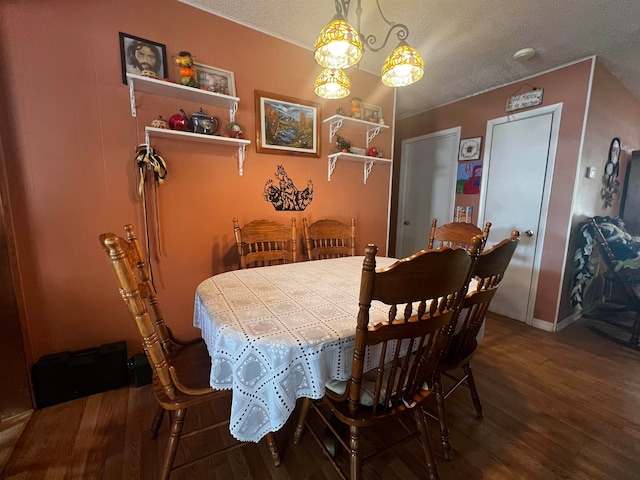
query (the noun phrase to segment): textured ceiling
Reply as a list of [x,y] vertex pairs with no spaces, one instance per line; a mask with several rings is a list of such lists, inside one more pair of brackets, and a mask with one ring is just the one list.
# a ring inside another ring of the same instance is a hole
[[[505,84],[593,55],[600,57],[604,64],[640,99],[640,0],[470,0],[379,0],[382,11],[389,20],[407,25],[410,32],[407,42],[421,53],[426,65],[426,75],[415,84],[397,89],[397,116],[403,117]],[[284,39],[312,50],[317,33],[335,14],[334,0],[178,0],[191,5]],[[388,28],[379,14],[374,0],[362,0],[362,33],[384,39]],[[384,49],[376,53],[367,50],[359,68],[378,74],[386,56],[396,46],[395,36]],[[518,61],[511,58],[516,51],[525,47],[534,47],[538,52],[530,61]],[[351,4],[349,21],[356,26],[355,0]]]

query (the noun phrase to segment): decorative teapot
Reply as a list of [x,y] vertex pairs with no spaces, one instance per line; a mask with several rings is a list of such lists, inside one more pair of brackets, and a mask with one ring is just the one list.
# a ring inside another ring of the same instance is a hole
[[189,130],[189,119],[184,111],[181,110],[182,113],[177,113],[171,116],[168,121],[170,129],[180,131],[185,131]]
[[200,134],[214,135],[220,127],[220,119],[216,116],[210,116],[204,112],[201,107],[198,112],[192,114],[190,119],[182,108],[180,111],[184,118],[189,120],[189,131]]

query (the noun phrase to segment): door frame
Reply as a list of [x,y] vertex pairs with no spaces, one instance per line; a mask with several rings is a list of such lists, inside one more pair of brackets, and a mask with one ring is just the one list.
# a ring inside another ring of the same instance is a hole
[[496,125],[512,122],[543,115],[551,114],[552,118],[546,171],[542,197],[539,225],[536,234],[536,244],[534,256],[533,269],[525,322],[528,326],[543,322],[533,318],[539,278],[546,229],[557,150],[563,103],[555,104],[497,118],[488,120],[485,137],[485,146],[483,158],[483,172],[481,182],[481,188],[479,200],[479,206],[478,225],[484,224],[484,219],[487,193],[485,187],[488,182],[488,177],[490,170],[490,164],[493,130]]
[[[398,199],[398,209],[396,227],[396,240],[395,245],[396,255],[400,249],[404,236],[404,221],[407,202],[406,194],[409,181],[409,176],[407,171],[409,150],[408,145],[430,139],[455,135],[456,141],[456,145],[459,145],[462,127],[458,126],[447,129],[402,140],[401,147],[401,160],[399,180]],[[451,213],[455,205],[455,200],[457,169],[457,152],[456,157],[452,160],[451,165],[453,181],[451,187]]]

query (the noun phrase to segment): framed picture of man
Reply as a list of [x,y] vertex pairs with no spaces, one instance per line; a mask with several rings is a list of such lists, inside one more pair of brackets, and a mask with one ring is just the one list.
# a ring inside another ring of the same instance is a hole
[[162,44],[121,32],[119,32],[123,83],[127,84],[126,74],[130,73],[164,80],[167,76],[167,67],[166,46]]

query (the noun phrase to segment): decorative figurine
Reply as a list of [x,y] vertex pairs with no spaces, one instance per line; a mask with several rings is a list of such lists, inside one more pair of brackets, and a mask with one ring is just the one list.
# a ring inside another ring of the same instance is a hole
[[140,76],[146,77],[149,78],[158,79],[157,73],[152,70],[146,69],[147,70],[143,70],[140,72]]
[[199,84],[195,78],[196,74],[193,68],[193,61],[190,52],[186,51],[180,51],[177,57],[173,59],[176,65],[180,67],[181,84],[187,86],[195,88],[199,88]]
[[336,114],[342,116],[344,116],[344,112],[343,107],[338,107],[336,110]]
[[353,97],[351,101],[351,117],[357,119],[361,119],[361,99],[357,97]]
[[351,145],[347,140],[342,137],[338,135],[337,137],[336,135],[336,147],[339,152],[344,152],[346,153],[350,151]]
[[229,124],[228,129],[229,135],[227,135],[231,138],[244,139],[243,128],[241,125],[236,122],[233,122]]

